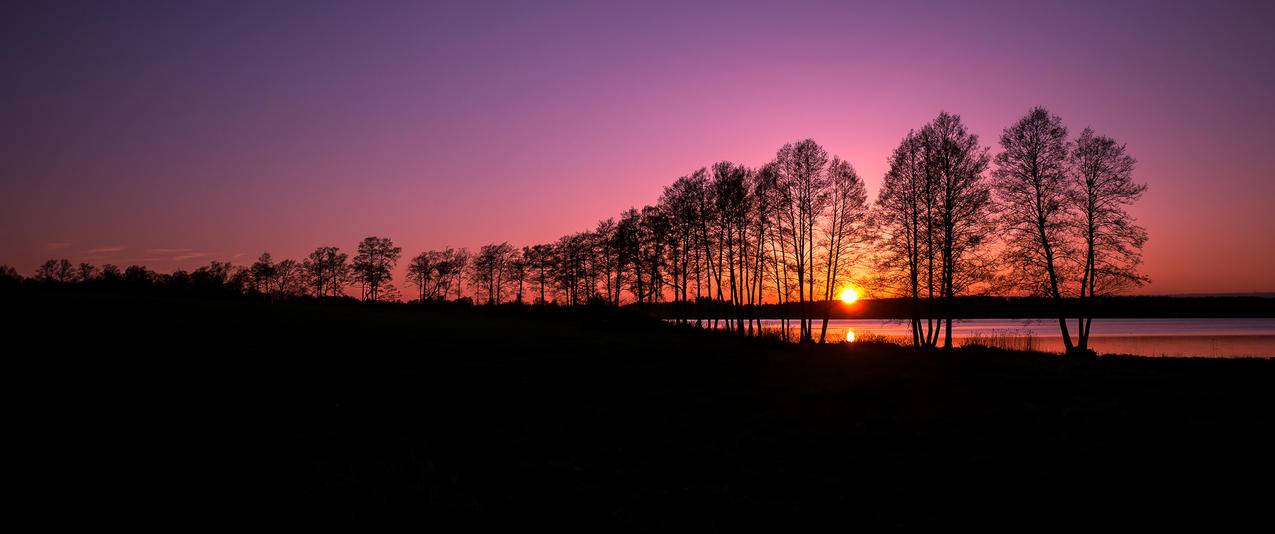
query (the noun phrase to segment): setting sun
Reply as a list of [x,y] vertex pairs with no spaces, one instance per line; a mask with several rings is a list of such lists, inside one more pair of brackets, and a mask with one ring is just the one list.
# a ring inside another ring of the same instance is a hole
[[841,292],[840,296],[840,300],[848,305],[857,301],[859,297],[858,293],[852,288],[847,288]]

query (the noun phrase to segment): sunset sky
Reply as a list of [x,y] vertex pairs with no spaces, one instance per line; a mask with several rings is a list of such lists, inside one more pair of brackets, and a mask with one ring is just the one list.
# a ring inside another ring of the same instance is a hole
[[349,2],[263,2],[8,2],[0,11],[0,261],[28,275],[46,258],[146,266],[162,272],[224,260],[247,264],[264,250],[277,258],[300,258],[318,245],[337,245],[348,251],[365,235],[387,235],[404,248],[405,259],[425,249],[506,241],[518,245],[549,241],[658,198],[662,187],[695,168],[725,159],[756,167],[786,142],[811,137],[858,168],[874,198],[891,150],[905,134],[945,110],[958,114],[994,153],[1000,131],[1037,104],[1061,116],[1076,135],[1087,125],[1127,143],[1149,192],[1133,210],[1150,234],[1144,272],[1154,280],[1142,293],[1275,292],[1275,2],[978,3],[978,7],[945,3],[751,2],[579,2]]

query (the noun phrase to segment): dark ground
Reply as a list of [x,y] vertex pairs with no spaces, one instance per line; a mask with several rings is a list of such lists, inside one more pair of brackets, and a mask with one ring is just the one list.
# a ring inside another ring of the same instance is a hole
[[541,312],[211,301],[60,294],[6,294],[8,433],[13,508],[39,514],[48,525],[87,520],[166,525],[172,520],[202,523],[268,514],[287,523],[392,517],[429,525],[442,517],[548,517],[684,525],[681,518],[730,523],[759,516],[833,519],[838,526],[952,526],[961,522],[1035,529],[1050,526],[1229,524],[1269,520],[1274,459],[1275,361],[1120,358],[1070,360],[1055,356],[977,350],[925,355],[882,345],[803,347],[678,329],[615,310]]

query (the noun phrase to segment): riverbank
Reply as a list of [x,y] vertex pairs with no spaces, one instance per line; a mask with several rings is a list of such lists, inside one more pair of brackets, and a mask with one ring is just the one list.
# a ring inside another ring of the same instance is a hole
[[20,348],[10,375],[27,474],[22,505],[78,508],[105,518],[131,516],[144,501],[149,521],[216,510],[233,515],[256,512],[335,520],[402,513],[427,524],[438,514],[563,514],[678,525],[677,515],[718,516],[834,514],[858,525],[925,526],[959,523],[1079,522],[1114,516],[1132,524],[1146,524],[1148,509],[1229,521],[1263,508],[1265,496],[1248,482],[1271,480],[1275,361],[1110,357],[1080,359],[974,348],[930,355],[884,344],[800,346],[683,329],[620,310],[485,310],[463,307],[357,306],[30,294],[3,301]]

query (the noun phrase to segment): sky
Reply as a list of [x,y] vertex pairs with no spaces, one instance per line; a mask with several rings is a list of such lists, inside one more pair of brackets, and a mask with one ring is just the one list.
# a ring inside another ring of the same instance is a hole
[[247,264],[263,251],[297,260],[323,244],[350,250],[366,235],[389,236],[404,249],[404,260],[425,249],[547,242],[656,199],[675,178],[721,159],[760,166],[784,143],[811,137],[856,167],[874,198],[893,146],[943,110],[958,114],[994,153],[1000,131],[1038,104],[1061,116],[1075,135],[1086,126],[1122,141],[1139,163],[1133,177],[1150,188],[1132,212],[1150,233],[1143,270],[1153,281],[1141,293],[1275,292],[1275,31],[1275,2],[951,2],[465,2],[6,2],[0,14],[0,261],[28,275],[47,258],[146,266],[164,273],[217,260]]

